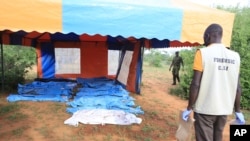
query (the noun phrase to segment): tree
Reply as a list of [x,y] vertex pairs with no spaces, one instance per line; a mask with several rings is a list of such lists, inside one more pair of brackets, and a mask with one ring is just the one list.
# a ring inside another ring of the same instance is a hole
[[35,64],[36,60],[36,56],[35,49],[30,47],[14,46],[4,46],[3,49],[4,50],[3,53],[4,61],[3,59],[4,73],[4,78],[2,78],[0,79],[4,79],[4,86],[5,90],[9,90],[16,89],[18,84],[26,83],[25,82],[25,74],[28,73],[27,67],[28,68],[30,68]]
[[148,62],[150,66],[158,67],[162,67],[163,63],[168,61],[166,60],[171,57],[166,53],[167,52],[156,50],[158,49],[151,49],[150,52],[144,55],[144,61]]
[[249,29],[250,21],[250,8],[243,8],[241,9],[236,7],[236,8],[227,9],[228,11],[233,12],[236,14],[234,24],[233,31],[232,35],[231,48],[239,53],[241,57],[241,68],[240,75],[241,79],[240,80],[242,88],[242,98],[241,102],[242,104],[241,106],[246,109],[250,109],[250,90],[249,92],[250,86],[250,79],[249,81],[250,73],[249,69],[250,67],[250,62],[249,64],[250,56],[250,52],[249,54],[250,46],[250,27]]

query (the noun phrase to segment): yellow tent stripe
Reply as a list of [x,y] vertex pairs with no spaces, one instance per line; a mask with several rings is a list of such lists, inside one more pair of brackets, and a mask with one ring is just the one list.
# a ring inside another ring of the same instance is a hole
[[203,34],[205,30],[209,25],[213,23],[217,23],[221,25],[223,28],[223,37],[222,42],[228,47],[230,47],[231,38],[232,34],[234,20],[235,14],[221,10],[204,6],[189,2],[180,0],[172,0],[172,1],[175,6],[180,8],[184,10],[183,16],[182,27],[181,41],[197,42],[202,43],[203,43]]
[[230,13],[221,15],[221,17],[219,11],[217,16],[214,16],[215,13],[213,12],[205,14],[203,13],[199,13],[190,11],[188,12],[184,12],[183,24],[183,28],[181,37],[181,41],[185,41],[189,40],[191,42],[198,42],[203,43],[203,36],[204,32],[208,25],[209,25],[212,23],[216,23],[220,24],[223,28],[223,36],[222,41],[226,46],[230,47],[231,38],[232,34],[233,24],[234,18],[234,14]]
[[29,31],[48,32],[61,32],[62,30],[62,1],[60,0],[45,0],[41,1],[37,0],[14,0],[16,1],[10,0],[2,0],[0,6],[0,30],[9,29],[14,31],[21,30]]

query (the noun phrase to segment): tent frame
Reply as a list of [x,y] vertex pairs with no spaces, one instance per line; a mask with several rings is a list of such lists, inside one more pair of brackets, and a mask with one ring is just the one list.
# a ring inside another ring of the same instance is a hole
[[138,53],[137,64],[136,68],[138,68],[136,72],[135,79],[135,87],[131,87],[128,89],[134,89],[134,91],[139,94],[140,92],[140,85],[142,80],[142,76],[143,70],[142,71],[143,61],[143,53],[145,48],[166,48],[171,47],[194,46],[199,46],[200,44],[196,42],[194,43],[186,42],[182,42],[175,40],[171,41],[167,39],[161,40],[154,38],[150,39],[144,38],[138,38],[130,37],[126,38],[122,36],[118,36],[114,37],[109,35],[104,36],[99,34],[93,35],[89,35],[86,33],[80,34],[80,35],[73,33],[64,34],[59,32],[55,33],[44,32],[40,33],[35,31],[31,32],[27,32],[22,30],[17,31],[5,30],[0,30],[1,56],[1,75],[2,91],[4,91],[4,79],[5,81],[4,74],[5,76],[4,67],[4,63],[3,44],[10,45],[20,45],[33,47],[37,47],[39,42],[76,42],[88,41],[95,42],[108,42],[112,44],[118,44],[122,48],[117,49],[120,50],[119,64],[115,80],[117,81],[117,77],[121,68],[121,63],[123,59],[125,51],[130,49],[132,45],[137,42],[138,43],[137,47],[139,47]]
[[1,48],[0,46],[1,53],[1,57],[0,55],[1,59],[1,76],[2,80],[1,78],[2,89],[1,87],[3,93],[4,91],[4,66],[3,61],[4,63],[3,52],[3,43],[2,34],[0,34],[0,42],[1,46],[0,44]]

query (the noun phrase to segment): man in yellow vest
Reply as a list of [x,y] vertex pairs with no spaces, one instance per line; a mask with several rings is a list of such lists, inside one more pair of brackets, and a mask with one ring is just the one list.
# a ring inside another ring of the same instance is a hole
[[240,109],[240,104],[241,90],[239,78],[240,66],[240,57],[238,53],[228,49],[221,42],[223,31],[222,27],[218,24],[212,24],[208,26],[204,33],[204,45],[207,47],[197,50],[195,55],[193,68],[194,72],[192,81],[190,87],[189,100],[188,105],[186,109],[182,114],[183,121],[184,119],[186,122],[191,112],[194,111],[194,115],[195,123],[194,123],[196,139],[198,141],[222,141],[222,137],[224,128],[227,121],[227,116],[232,114],[234,111],[236,119],[239,124],[245,124],[245,120],[243,115]]

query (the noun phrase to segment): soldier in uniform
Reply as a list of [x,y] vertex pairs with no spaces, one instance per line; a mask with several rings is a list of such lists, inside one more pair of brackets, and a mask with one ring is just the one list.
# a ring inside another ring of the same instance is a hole
[[176,85],[176,78],[178,82],[180,82],[179,73],[179,71],[181,66],[181,64],[184,69],[184,65],[183,60],[181,56],[179,56],[179,52],[177,50],[175,53],[175,57],[174,57],[170,66],[169,70],[170,72],[172,67],[173,67],[172,72],[173,77],[173,81],[172,85]]

